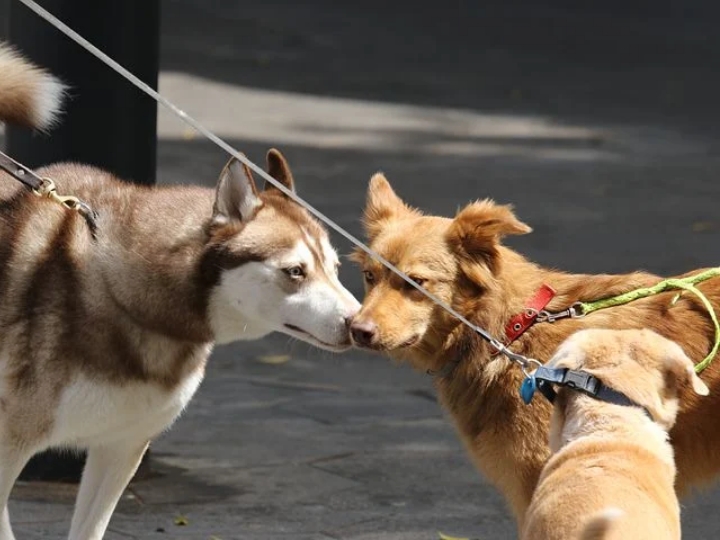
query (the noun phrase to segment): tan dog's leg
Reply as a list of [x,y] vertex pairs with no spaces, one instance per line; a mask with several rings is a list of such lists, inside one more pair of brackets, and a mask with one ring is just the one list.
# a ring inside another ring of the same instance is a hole
[[69,540],[101,540],[106,530],[113,512],[121,495],[137,469],[148,445],[147,441],[139,444],[112,446],[100,446],[89,449],[88,456],[78,494],[69,536]]

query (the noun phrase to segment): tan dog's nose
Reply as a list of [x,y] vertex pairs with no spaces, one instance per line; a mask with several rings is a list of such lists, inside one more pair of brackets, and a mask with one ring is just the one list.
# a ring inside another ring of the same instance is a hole
[[368,347],[372,345],[377,335],[377,325],[372,321],[355,320],[350,327],[350,331],[353,341],[357,346]]

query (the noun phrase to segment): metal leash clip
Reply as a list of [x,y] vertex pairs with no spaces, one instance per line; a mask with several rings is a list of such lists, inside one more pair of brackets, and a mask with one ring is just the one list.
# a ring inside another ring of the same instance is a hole
[[61,195],[57,192],[56,186],[53,180],[44,176],[41,180],[41,185],[37,188],[33,188],[32,191],[36,196],[44,197],[60,204],[71,210],[76,211],[84,217],[94,235],[96,228],[95,219],[97,214],[84,202],[77,197]]
[[[538,367],[542,366],[541,362],[533,358],[529,358],[521,354],[513,352],[502,343],[496,339],[490,340],[490,345],[496,349],[499,353],[504,355],[511,361],[519,365],[522,371],[527,377],[531,377],[531,373],[535,371]],[[533,364],[536,368],[532,368]]]
[[57,193],[56,186],[53,180],[44,176],[41,186],[32,190],[36,195],[48,198],[63,205],[72,210],[77,210],[79,205],[81,202],[77,197],[71,196],[64,196]]
[[537,316],[536,322],[547,322],[552,323],[560,319],[567,318],[571,318],[575,319],[584,317],[583,306],[581,302],[576,302],[567,309],[559,312],[550,312],[546,310],[541,310]]

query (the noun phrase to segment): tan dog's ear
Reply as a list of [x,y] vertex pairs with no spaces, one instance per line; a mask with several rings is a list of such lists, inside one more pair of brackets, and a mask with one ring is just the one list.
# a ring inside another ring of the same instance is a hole
[[447,234],[448,241],[456,250],[473,258],[483,257],[493,270],[498,246],[503,236],[527,234],[532,231],[531,227],[517,219],[509,205],[497,205],[492,200],[486,199],[468,205],[457,214]]
[[228,162],[221,173],[216,188],[216,196],[213,208],[212,221],[217,224],[223,224],[233,221],[247,221],[262,204],[259,198],[252,173],[249,168],[233,157]]
[[682,393],[689,385],[697,395],[708,395],[709,389],[694,371],[694,364],[686,355],[678,344],[669,341],[664,348],[661,362],[656,366],[660,370],[662,387],[655,395],[655,405],[648,407],[655,418],[669,428],[673,425],[679,408],[679,401],[682,397]]
[[584,356],[582,350],[578,348],[571,349],[570,347],[560,347],[546,364],[546,367],[554,369],[567,369],[576,370],[581,368]]
[[666,389],[672,395],[677,396],[681,388],[688,385],[692,387],[693,391],[698,395],[705,396],[709,394],[709,390],[705,383],[702,381],[695,371],[693,362],[689,359],[679,346],[671,348],[668,352],[668,356],[664,360],[663,373]]
[[388,181],[382,173],[376,173],[371,179],[369,184],[363,222],[368,239],[372,241],[390,221],[406,216],[414,215],[419,216],[420,214],[417,210],[413,209],[407,205],[396,195]]
[[[266,158],[267,160],[267,170],[268,174],[282,184],[286,188],[294,193],[295,189],[293,176],[287,161],[279,150],[273,148],[268,151]],[[264,191],[275,190],[281,193],[279,189],[269,182],[265,182]]]

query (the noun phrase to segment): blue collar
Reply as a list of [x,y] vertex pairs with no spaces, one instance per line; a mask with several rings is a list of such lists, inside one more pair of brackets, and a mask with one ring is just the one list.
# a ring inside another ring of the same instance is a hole
[[573,370],[565,368],[559,369],[541,366],[531,375],[535,380],[538,390],[548,399],[550,403],[554,403],[556,392],[552,385],[563,386],[608,403],[625,406],[640,407],[652,421],[652,416],[646,408],[630,399],[626,395],[607,386],[594,376],[586,372]]

